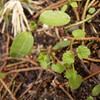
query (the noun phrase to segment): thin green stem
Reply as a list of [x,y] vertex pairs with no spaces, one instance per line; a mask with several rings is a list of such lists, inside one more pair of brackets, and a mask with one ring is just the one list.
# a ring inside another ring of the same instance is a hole
[[74,26],[79,25],[89,20],[97,15],[100,11],[100,9],[98,9],[94,14],[84,20],[81,21],[70,25],[65,27],[65,29],[67,29]]
[[76,76],[75,72],[74,63],[72,63],[73,73],[74,71],[74,78]]
[[71,44],[71,47],[70,48],[72,54],[73,43],[75,39],[73,37]]
[[93,43],[95,41],[93,41],[91,42],[86,45],[87,47]]
[[57,60],[59,64],[61,64],[64,68],[66,71],[66,68],[60,61],[56,56],[52,54],[53,57]]

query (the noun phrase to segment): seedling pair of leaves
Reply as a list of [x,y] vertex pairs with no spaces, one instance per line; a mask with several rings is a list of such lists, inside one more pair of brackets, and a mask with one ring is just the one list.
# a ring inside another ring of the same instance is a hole
[[41,66],[43,68],[49,68],[50,66],[50,60],[49,56],[47,56],[45,52],[41,52],[38,58],[37,59],[38,63],[39,61]]
[[[90,50],[85,46],[82,45],[78,46],[78,48],[76,50],[78,54],[78,57],[81,59],[88,58],[89,54],[90,56]],[[73,54],[69,51],[67,51],[67,52],[63,54],[63,58],[62,58],[64,63],[74,63],[74,58]],[[82,30],[81,29],[77,29],[73,31],[72,34],[74,37],[75,38],[83,38],[84,37],[86,33]]]
[[[86,17],[87,18],[88,18],[93,14],[95,14],[93,13],[97,10],[93,7],[91,7],[90,9],[89,7],[88,13]],[[87,21],[89,23],[93,20],[91,19]]]
[[78,7],[78,5],[76,1],[83,1],[81,0],[68,0],[69,3],[64,5],[61,9],[62,12],[65,12],[67,10],[68,6],[69,5],[73,7]]
[[100,94],[100,84],[99,84],[95,86],[92,91],[92,95],[87,98],[86,100],[94,100],[93,97],[91,96],[97,96]]
[[[72,63],[73,67],[72,65],[73,69],[70,69],[66,70],[65,76],[68,80],[69,85],[71,89],[75,89],[79,88],[80,84],[81,86],[82,81],[82,77],[79,75],[77,73],[74,68],[74,64],[73,66],[75,59],[74,57],[76,56],[73,54],[72,55],[72,51],[66,51],[63,55],[62,59],[65,65],[67,65],[67,68],[69,68]],[[77,47],[76,51],[78,55],[79,58],[81,59],[88,58],[89,54],[90,56],[90,50],[85,46],[81,45]],[[73,31],[72,34],[74,37],[75,38],[83,38],[84,37],[86,33],[82,30],[81,29],[77,29]]]

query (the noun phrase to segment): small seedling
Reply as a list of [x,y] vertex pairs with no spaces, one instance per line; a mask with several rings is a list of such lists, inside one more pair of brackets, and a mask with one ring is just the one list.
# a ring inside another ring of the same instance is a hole
[[37,24],[33,21],[30,22],[30,27],[31,31],[33,31],[37,28]]
[[46,52],[41,52],[38,58],[37,59],[38,63],[39,61],[42,68],[46,68],[50,67],[50,58],[44,53]]
[[[89,7],[88,13],[90,13],[86,15],[86,18],[88,18],[93,14],[95,14],[93,13],[97,10],[93,7],[91,7],[90,9]],[[89,23],[93,20],[91,19],[87,21]]]
[[[75,38],[84,38],[85,34],[86,34],[83,30],[79,29],[72,31],[72,34],[74,37],[71,43],[71,45],[70,50],[63,53],[63,55],[62,59],[63,63],[62,62],[58,60],[58,58],[53,55],[52,55],[50,51],[46,52],[41,52],[37,60],[40,64],[42,68],[50,68],[54,71],[58,73],[60,73],[64,72],[64,70],[66,71],[65,76],[68,80],[69,86],[71,89],[78,89],[82,82],[82,78],[77,72],[74,67],[75,57],[77,56],[81,59],[88,58],[88,57],[90,54],[90,50],[85,46],[83,44],[79,46],[78,47],[76,50],[77,55],[75,54],[74,54],[72,46]],[[30,32],[21,32],[23,33],[19,33],[14,40],[14,41],[11,47],[10,52],[10,56],[14,58],[20,58],[24,57],[28,54],[29,54],[32,49],[34,40]],[[61,26],[69,23],[70,21],[70,16],[67,14],[61,11],[57,11],[49,10],[42,12],[38,21],[48,25],[53,26]],[[55,50],[59,50],[57,49],[65,47],[69,46],[70,42],[71,41],[65,40],[58,42],[52,49],[51,51]],[[33,21],[30,25],[34,28],[34,23]],[[54,59],[54,57],[57,61],[56,63]],[[65,69],[67,68],[71,67],[70,68],[72,69]]]

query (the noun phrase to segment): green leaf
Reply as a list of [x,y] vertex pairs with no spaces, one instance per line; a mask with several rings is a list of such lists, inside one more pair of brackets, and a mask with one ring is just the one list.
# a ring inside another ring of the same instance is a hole
[[46,61],[41,61],[43,62],[40,62],[41,67],[46,69],[48,64]]
[[30,32],[22,32],[18,34],[15,38],[10,49],[10,56],[14,58],[20,58],[24,57],[31,52],[33,45],[34,41],[33,37]]
[[54,26],[60,26],[68,24],[70,21],[70,16],[67,14],[61,11],[45,10],[47,11],[42,12],[39,19],[39,22],[41,22],[47,25]]
[[78,7],[78,6],[77,2],[72,2],[69,4],[73,7]]
[[67,10],[68,6],[69,5],[64,5],[61,9],[62,12],[65,12]]
[[90,96],[85,100],[94,100],[92,96]]
[[[89,14],[87,14],[86,18],[88,18],[92,15]],[[91,23],[92,19],[91,19],[86,22]]]
[[72,69],[68,69],[69,70],[66,70],[65,76],[68,80],[71,76],[76,75],[77,75],[77,71]]
[[77,50],[78,56],[80,59],[87,58],[88,58],[88,57],[90,54],[90,50],[85,46],[78,46]]
[[67,68],[68,68],[72,65],[68,63],[67,63],[63,65]]
[[65,40],[58,42],[52,49],[52,50],[56,50],[63,47],[67,47],[70,43],[70,41],[66,40]]
[[97,10],[93,7],[91,7],[88,11],[89,14],[92,14]]
[[82,77],[79,75],[75,75],[77,76],[71,76],[68,81],[69,85],[71,89],[75,89],[79,88],[80,84],[81,86],[82,81]]
[[41,52],[37,59],[38,62],[40,62],[44,60],[45,52]]
[[100,84],[99,84],[95,86],[92,91],[92,95],[94,96],[98,96],[100,93]]
[[30,29],[33,31],[37,28],[37,24],[33,21],[31,21],[30,24]]
[[46,54],[45,56],[45,52],[41,52],[38,58],[37,59],[38,62],[47,61],[49,60],[49,58]]
[[71,52],[70,51],[66,51],[68,52],[64,53],[62,59],[65,64],[67,63],[68,64],[74,63],[74,58]]
[[1,72],[0,74],[0,78],[3,79],[5,78],[5,74]]
[[72,32],[72,33],[75,38],[83,38],[84,37],[86,33],[82,30],[81,29],[77,29]]
[[51,69],[56,72],[61,73],[64,71],[64,67],[60,64],[55,64],[57,65],[53,64],[52,63]]

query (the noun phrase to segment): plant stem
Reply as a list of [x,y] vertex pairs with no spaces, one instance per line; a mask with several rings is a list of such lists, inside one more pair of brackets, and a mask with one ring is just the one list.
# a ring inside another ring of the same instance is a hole
[[70,25],[65,27],[65,29],[67,29],[74,26],[79,25],[89,20],[95,16],[100,12],[100,9],[98,9],[93,15],[87,18],[86,19],[76,23]]
[[53,57],[57,60],[59,64],[61,64],[64,68],[66,71],[66,68],[60,61],[56,56],[52,54]]
[[73,43],[75,39],[73,38],[71,43],[71,47],[70,48],[72,54],[72,50],[73,46],[72,48],[73,44]]
[[[87,10],[88,5],[90,1],[91,0],[87,0],[85,6],[84,11],[82,16],[82,20],[86,19],[85,18],[85,17]],[[82,25],[82,28],[85,32],[85,21]]]

